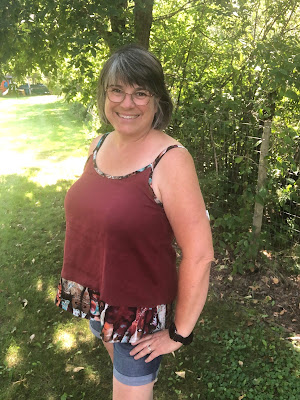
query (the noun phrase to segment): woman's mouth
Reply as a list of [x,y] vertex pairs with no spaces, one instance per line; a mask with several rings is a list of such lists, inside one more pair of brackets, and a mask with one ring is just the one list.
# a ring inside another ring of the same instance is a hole
[[131,119],[135,119],[140,115],[129,115],[117,113],[117,115],[121,118],[130,120]]

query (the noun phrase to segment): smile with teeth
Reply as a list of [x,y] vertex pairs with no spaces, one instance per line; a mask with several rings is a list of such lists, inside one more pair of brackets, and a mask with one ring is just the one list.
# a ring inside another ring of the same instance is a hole
[[120,118],[127,119],[134,119],[138,117],[140,115],[126,115],[118,113],[117,114]]

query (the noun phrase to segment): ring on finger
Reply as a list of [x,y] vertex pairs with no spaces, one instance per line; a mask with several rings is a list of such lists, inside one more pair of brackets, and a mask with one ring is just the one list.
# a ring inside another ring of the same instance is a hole
[[151,345],[147,345],[147,347],[149,351],[149,353],[152,353],[153,351],[150,346]]

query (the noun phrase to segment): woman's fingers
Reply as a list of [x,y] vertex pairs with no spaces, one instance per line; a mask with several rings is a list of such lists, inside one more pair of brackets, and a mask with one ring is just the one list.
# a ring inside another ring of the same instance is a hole
[[164,330],[159,332],[146,336],[139,340],[133,349],[130,353],[135,359],[139,359],[148,355],[145,361],[148,362],[152,361],[154,358],[160,355],[169,353],[174,351],[180,348],[183,344],[173,341],[169,336],[168,330]]
[[135,346],[139,344],[149,340],[150,339],[154,337],[154,335],[157,335],[155,334],[150,334],[143,336],[143,337],[131,345]]
[[152,353],[154,350],[155,349],[151,347],[151,343],[150,339],[146,339],[148,340],[139,341],[139,344],[135,345],[133,349],[132,351],[131,349],[130,355],[135,356],[135,357],[133,358],[138,359],[147,355],[148,354]]

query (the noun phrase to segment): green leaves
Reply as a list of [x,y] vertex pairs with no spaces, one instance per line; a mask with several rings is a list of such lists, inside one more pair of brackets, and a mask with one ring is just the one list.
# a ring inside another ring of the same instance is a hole
[[286,97],[295,101],[299,101],[299,93],[294,92],[296,91],[291,90],[287,90],[284,94],[284,97]]
[[238,164],[239,164],[243,161],[244,157],[242,156],[237,156],[235,159],[235,163]]
[[261,204],[262,205],[266,204],[265,203],[266,197],[268,194],[267,188],[263,187],[256,193],[255,200],[255,201]]

